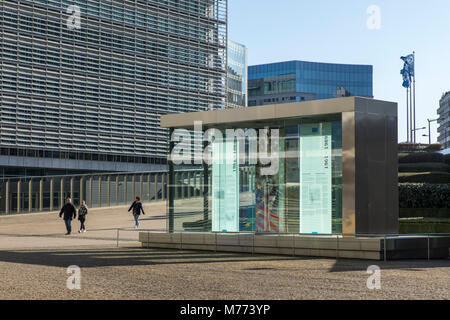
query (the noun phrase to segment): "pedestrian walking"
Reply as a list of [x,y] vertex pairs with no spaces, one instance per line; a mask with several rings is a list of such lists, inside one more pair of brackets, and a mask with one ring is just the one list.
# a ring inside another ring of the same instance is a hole
[[83,200],[80,207],[78,211],[78,219],[80,222],[80,230],[78,231],[79,233],[84,232],[86,232],[85,222],[86,220],[86,216],[88,213],[88,208],[85,200]]
[[76,209],[74,205],[73,206],[72,201],[70,197],[68,197],[65,204],[61,209],[59,215],[60,218],[63,217],[65,224],[67,232],[66,235],[70,235],[72,230],[71,225],[72,219],[76,219]]
[[135,221],[135,228],[137,229],[139,226],[139,219],[141,211],[145,215],[142,204],[139,197],[136,197],[136,199],[132,204],[129,209],[128,212],[132,210],[133,210],[133,214]]

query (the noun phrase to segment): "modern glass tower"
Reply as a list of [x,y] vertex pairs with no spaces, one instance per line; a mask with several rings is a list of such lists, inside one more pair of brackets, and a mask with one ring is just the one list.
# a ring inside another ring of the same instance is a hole
[[228,63],[227,108],[246,107],[248,103],[247,85],[248,79],[248,49],[243,45],[230,40],[228,40]]
[[295,102],[351,96],[373,97],[373,87],[372,83],[373,71],[373,67],[369,65],[355,65],[322,63],[299,61],[288,61],[284,62],[267,64],[252,66],[248,67],[249,90],[249,106],[264,105],[280,103]]
[[[104,0],[33,0],[1,0],[0,5],[0,62],[2,66],[0,77],[0,167],[4,174],[20,174],[24,168],[37,168],[40,174],[51,170],[80,171],[131,171],[155,169],[165,166],[167,154],[167,131],[159,126],[160,114],[199,111],[225,108],[226,98],[227,0],[138,0],[134,1]],[[68,21],[75,12],[80,9],[80,28],[69,28]]]

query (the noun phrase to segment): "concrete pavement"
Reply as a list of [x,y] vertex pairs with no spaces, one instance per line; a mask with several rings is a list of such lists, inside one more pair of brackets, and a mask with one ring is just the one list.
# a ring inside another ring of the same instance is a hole
[[[59,212],[43,213],[38,213],[4,216],[0,216],[0,250],[5,249],[14,249],[53,248],[73,248],[77,246],[109,246],[116,245],[117,232],[117,228],[126,228],[130,231],[122,230],[119,232],[120,240],[119,244],[129,244],[139,245],[138,241],[138,233],[134,228],[134,219],[131,213],[127,211],[129,206],[118,206],[120,207],[90,209],[87,218],[86,224],[87,232],[79,234],[78,231],[80,224],[78,220],[72,220],[72,234],[68,236],[63,235],[66,233],[64,222],[58,215]],[[144,209],[147,215],[141,215],[140,224],[140,229],[165,229],[166,224],[165,217],[165,202],[156,202],[158,203],[144,204]]]
[[[134,227],[133,216],[127,212],[128,206],[103,209],[90,209],[87,222],[88,233],[65,236],[64,222],[54,213],[0,217],[0,299],[204,299],[414,299],[450,299],[450,260],[416,261],[376,261],[321,259],[266,255],[156,249],[142,249],[137,241],[138,233],[134,231],[121,231],[120,248],[116,247],[117,228]],[[142,217],[142,228],[165,229],[165,202],[144,205],[148,215]],[[381,268],[381,290],[371,290],[367,288],[367,268],[375,263]],[[66,285],[68,277],[67,266],[76,265],[81,268],[81,290],[69,290]],[[74,220],[74,231],[79,227],[79,222]]]

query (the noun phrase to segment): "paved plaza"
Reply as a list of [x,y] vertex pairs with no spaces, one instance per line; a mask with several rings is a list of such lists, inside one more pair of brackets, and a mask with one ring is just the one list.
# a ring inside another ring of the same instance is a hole
[[[117,228],[129,228],[133,226],[133,219],[126,207],[91,210],[88,216],[87,233],[64,236],[64,223],[53,213],[0,217],[0,299],[450,299],[450,260],[422,261],[368,261],[282,257],[278,256],[155,249],[141,249],[137,240],[137,232],[121,230],[119,248],[116,242]],[[165,229],[165,202],[144,206],[148,215],[144,216],[141,227],[148,229]],[[66,288],[67,268],[72,265],[81,267],[81,290],[70,290]],[[366,285],[368,277],[367,268],[374,263],[381,268],[381,290],[369,290]],[[75,220],[75,231],[78,224]]]

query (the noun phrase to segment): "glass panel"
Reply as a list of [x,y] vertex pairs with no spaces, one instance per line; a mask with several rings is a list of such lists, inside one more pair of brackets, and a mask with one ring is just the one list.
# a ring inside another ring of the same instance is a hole
[[[131,204],[135,199],[134,200],[133,190],[133,186],[132,175],[127,175],[127,181],[126,185],[127,191],[125,202],[126,204],[130,203]],[[135,191],[136,193],[136,190]]]
[[8,180],[0,180],[0,215],[4,215],[5,214],[6,204],[6,181]]
[[[50,210],[50,178],[44,178],[43,181],[43,211],[47,211]],[[27,198],[28,200],[28,183],[27,183],[23,186],[25,187],[24,192],[25,190],[24,199]],[[24,203],[25,207],[22,207],[28,209],[28,203],[26,202]]]
[[99,181],[98,177],[93,177],[92,182],[92,189],[90,192],[91,197],[90,199],[90,203],[92,208],[97,207],[99,207]]
[[119,176],[119,180],[118,195],[118,200],[119,204],[124,204],[126,203],[125,192],[125,187],[126,185],[124,181],[125,176]]
[[[277,233],[342,233],[342,134],[340,115],[331,115],[324,117],[303,119],[299,118],[258,124],[258,127],[248,129],[242,128],[241,132],[235,128],[229,131],[235,135],[235,143],[212,143],[214,163],[207,168],[209,185],[203,185],[203,165],[174,165],[174,197],[168,201],[168,213],[173,209],[174,231],[227,231]],[[225,161],[228,155],[234,157],[237,149],[239,156],[237,162],[218,164],[219,159]],[[222,138],[228,137],[228,129],[221,127]],[[208,188],[207,196],[203,198],[203,187]],[[170,207],[172,199],[173,208]]]
[[300,233],[325,234],[332,234],[332,172],[331,157],[332,143],[331,139],[332,129],[332,125],[329,123],[302,124],[300,128],[300,197]]
[[111,205],[115,205],[118,203],[118,199],[116,197],[116,187],[117,185],[116,180],[116,176],[111,176],[110,189],[110,201]]
[[102,207],[109,206],[108,191],[108,177],[106,176],[102,176],[101,185],[101,205]]
[[239,144],[237,140],[230,141],[213,142],[212,181],[212,231],[217,232],[239,232],[239,172],[238,149]]

